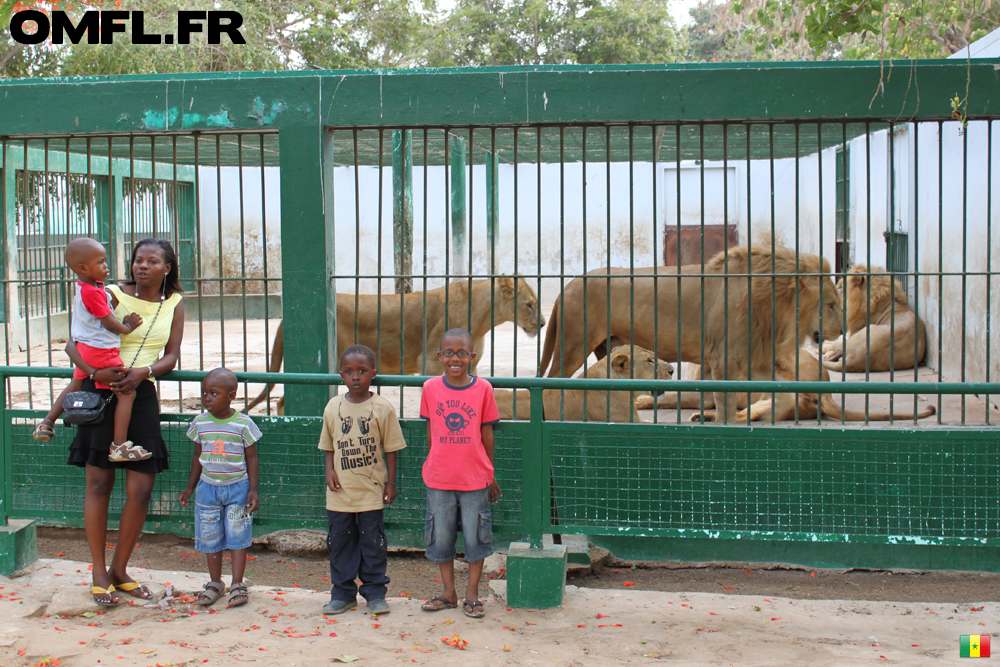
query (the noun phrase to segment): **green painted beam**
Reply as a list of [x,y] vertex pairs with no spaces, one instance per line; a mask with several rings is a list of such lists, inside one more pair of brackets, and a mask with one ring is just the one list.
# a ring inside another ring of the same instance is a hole
[[[328,215],[332,215],[332,207],[327,207],[328,193],[324,179],[325,143],[322,129],[311,124],[305,124],[285,130],[279,134],[280,158],[280,190],[282,217],[282,276],[283,316],[285,336],[284,369],[290,373],[322,370],[328,373],[335,372],[335,304],[330,278],[334,253],[328,251],[334,227],[328,223]],[[285,410],[288,415],[320,415],[331,394],[332,387],[318,386],[286,385]]]
[[[661,121],[665,120],[702,121],[732,119],[772,120],[787,119],[819,120],[870,119],[907,120],[951,117],[950,99],[965,88],[969,76],[969,118],[1000,114],[1000,77],[991,58],[970,61],[895,61],[884,68],[880,62],[816,63],[761,63],[693,66],[548,67],[283,73],[236,73],[0,81],[0,111],[6,134],[129,132],[286,128],[306,120],[314,125],[394,127],[424,125],[449,126],[501,124]],[[920,96],[914,92],[913,79],[919,80]]]

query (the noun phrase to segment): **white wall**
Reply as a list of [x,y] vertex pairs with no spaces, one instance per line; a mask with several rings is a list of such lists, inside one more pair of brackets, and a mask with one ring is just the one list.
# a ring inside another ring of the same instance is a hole
[[[198,205],[199,215],[201,276],[205,278],[219,277],[223,277],[238,278],[245,275],[249,278],[265,277],[263,248],[267,249],[267,276],[279,279],[281,275],[280,198],[279,168],[266,166],[263,171],[258,167],[223,167],[217,171],[215,167],[199,167],[198,172]],[[263,283],[254,281],[247,284],[248,293],[263,293]],[[240,293],[243,287],[238,281],[224,286],[227,293]],[[203,289],[208,294],[218,293],[219,284],[205,283]],[[281,290],[273,285],[267,291],[273,293]],[[242,170],[242,189],[240,180]]]
[[[558,294],[561,273],[571,276],[606,265],[646,267],[663,263],[664,226],[677,224],[676,165],[646,163],[636,163],[630,168],[626,162],[610,165],[610,197],[606,163],[587,164],[585,189],[583,164],[543,165],[519,164],[515,186],[515,166],[502,164],[499,169],[499,221],[496,237],[496,269],[502,273],[542,274],[542,300],[551,302]],[[728,220],[737,224],[739,241],[744,242],[749,229],[755,237],[774,230],[777,243],[795,247],[798,220],[798,244],[802,252],[818,252],[820,243],[819,158],[812,156],[799,160],[799,210],[796,218],[795,160],[775,160],[773,216],[771,174],[767,161],[755,161],[750,168],[751,197],[747,200],[747,164],[728,163]],[[356,192],[354,167],[340,167],[334,173],[336,268],[338,292],[354,292],[356,275],[393,274],[392,202],[391,167],[382,168],[381,192],[378,167],[360,167]],[[420,167],[413,169],[414,217],[413,274],[467,274],[469,264],[455,265],[460,258],[450,243],[444,167],[430,167],[426,172]],[[472,238],[472,274],[488,274],[490,254],[487,236],[485,167],[474,166],[467,194],[468,227]],[[701,164],[681,163],[681,225],[701,224]],[[722,224],[724,217],[723,163],[706,162],[704,166],[705,190],[705,224]],[[822,213],[829,229],[823,234],[823,253],[832,261],[835,254],[833,229],[835,182],[824,182]],[[361,293],[376,293],[379,288],[375,278],[358,280]],[[834,151],[822,155],[824,174],[834,174]],[[442,285],[446,281],[441,276],[427,280],[428,290]],[[381,293],[393,292],[392,279],[382,279]],[[423,289],[423,280],[416,281],[414,289]]]

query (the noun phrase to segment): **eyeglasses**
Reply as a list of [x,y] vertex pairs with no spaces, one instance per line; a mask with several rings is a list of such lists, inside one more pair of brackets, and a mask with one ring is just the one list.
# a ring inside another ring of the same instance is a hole
[[450,358],[456,356],[461,359],[463,359],[473,354],[465,350],[460,350],[456,351],[449,349],[441,350],[439,353],[446,358]]

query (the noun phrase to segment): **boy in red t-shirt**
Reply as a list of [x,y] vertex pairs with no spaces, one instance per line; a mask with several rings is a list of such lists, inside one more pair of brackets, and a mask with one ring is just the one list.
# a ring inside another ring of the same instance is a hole
[[427,611],[456,608],[458,603],[454,570],[455,547],[460,516],[465,545],[465,558],[469,564],[469,579],[462,611],[469,617],[480,618],[486,614],[478,593],[484,558],[492,554],[492,529],[490,505],[502,495],[494,474],[494,447],[493,424],[500,420],[492,386],[485,379],[468,375],[468,367],[475,357],[472,338],[464,329],[450,329],[442,337],[438,359],[444,365],[445,374],[424,382],[421,399],[420,417],[428,421],[429,452],[421,472],[428,492],[425,538],[427,543],[426,557],[439,564],[444,592],[431,598],[421,608]]
[[[120,336],[130,334],[144,322],[138,313],[131,313],[121,322],[116,318],[110,304],[110,295],[105,291],[103,282],[109,275],[106,251],[100,243],[89,238],[77,238],[68,243],[65,252],[66,265],[77,275],[78,280],[70,331],[81,357],[87,364],[96,369],[125,367],[119,355]],[[114,416],[114,441],[110,449],[109,461],[135,461],[151,458],[149,452],[126,439],[135,393],[117,393],[118,400]],[[52,438],[55,421],[62,413],[62,400],[67,393],[82,390],[83,380],[89,377],[77,367],[69,385],[59,396],[44,420],[37,425],[33,435],[36,440],[47,442]],[[94,381],[96,389],[111,389],[107,385]]]

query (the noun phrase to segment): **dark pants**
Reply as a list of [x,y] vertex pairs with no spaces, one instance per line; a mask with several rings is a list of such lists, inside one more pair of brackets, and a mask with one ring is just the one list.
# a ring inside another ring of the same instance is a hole
[[387,546],[382,509],[356,513],[338,512],[327,510],[329,530],[327,542],[330,560],[331,580],[331,600],[354,601],[359,590],[355,579],[361,580],[360,593],[368,601],[385,598],[390,580],[386,574],[387,566]]

